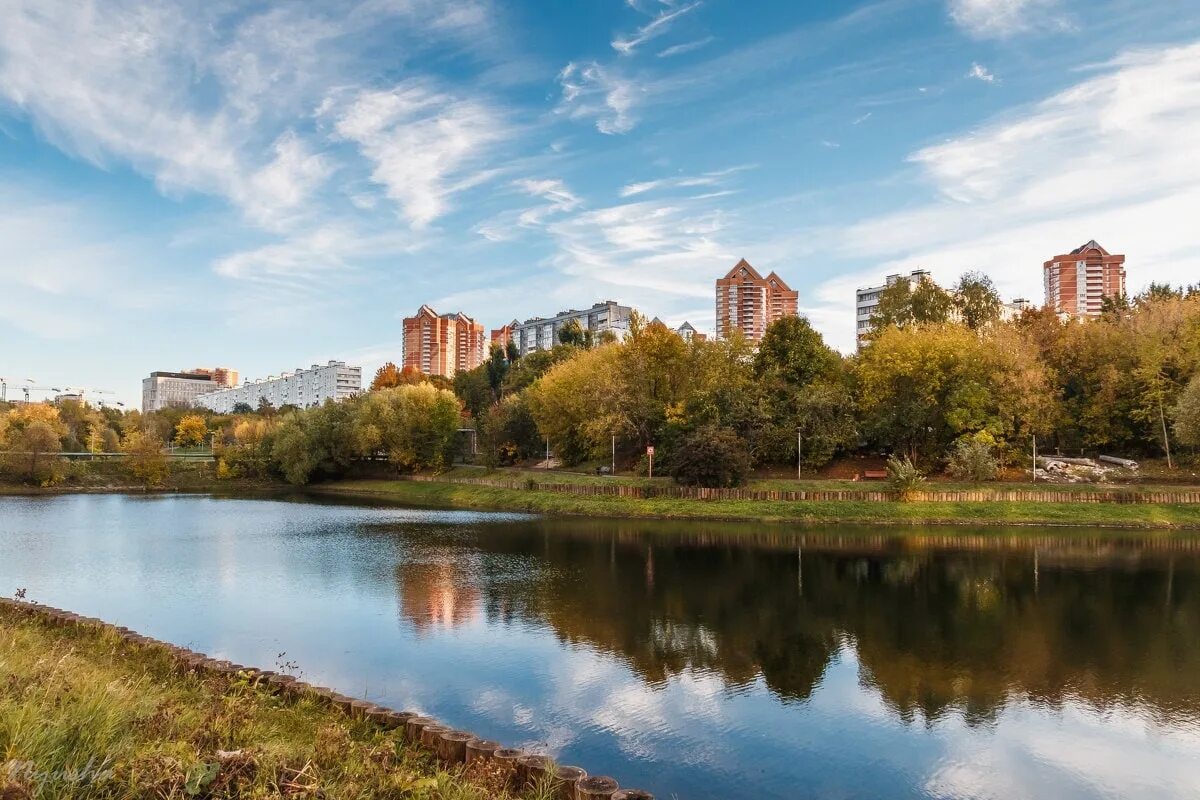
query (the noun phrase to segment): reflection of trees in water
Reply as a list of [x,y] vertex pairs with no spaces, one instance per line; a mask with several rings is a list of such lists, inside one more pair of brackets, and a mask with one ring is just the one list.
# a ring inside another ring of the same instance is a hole
[[[643,536],[637,523],[571,521],[491,528],[475,542],[484,553],[477,579],[488,619],[526,620],[549,625],[563,641],[584,643],[623,658],[651,684],[688,669],[715,672],[733,688],[761,678],[781,699],[807,699],[844,640],[852,640],[861,663],[861,681],[877,689],[902,718],[935,718],[955,707],[972,723],[988,722],[1010,697],[1021,696],[1054,706],[1074,696],[1098,706],[1120,702],[1146,702],[1162,713],[1197,713],[1200,700],[1200,557],[1147,539],[1132,550],[1105,539],[1103,551],[1083,546],[1079,537],[1029,537],[1024,550],[1013,537],[993,538],[966,552],[930,546],[930,538],[749,536],[701,532],[676,536],[660,529]],[[405,602],[424,609],[438,604],[408,595],[444,591],[445,582],[405,579]],[[544,561],[518,578],[494,566],[531,555]]]

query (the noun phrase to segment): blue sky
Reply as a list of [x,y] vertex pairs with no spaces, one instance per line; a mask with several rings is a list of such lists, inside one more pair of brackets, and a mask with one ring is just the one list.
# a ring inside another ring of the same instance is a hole
[[612,298],[669,321],[713,326],[712,282],[742,256],[765,271],[776,270],[799,291],[801,308],[835,346],[853,346],[853,290],[890,272],[926,267],[947,284],[972,267],[989,271],[1005,295],[1042,299],[1040,262],[1092,238],[1126,255],[1131,292],[1154,280],[1195,281],[1200,273],[1200,4],[1143,0],[885,0],[858,4],[763,0],[373,0],[291,3],[0,0],[0,376],[114,391],[110,398],[137,403],[141,378],[151,370],[224,365],[253,378],[337,357],[372,369],[401,355],[400,319],[426,301],[442,312],[463,310],[488,326]]

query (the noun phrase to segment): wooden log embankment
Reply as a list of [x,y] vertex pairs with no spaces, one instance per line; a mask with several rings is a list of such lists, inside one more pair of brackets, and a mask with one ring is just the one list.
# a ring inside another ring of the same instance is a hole
[[551,782],[558,800],[590,800],[597,798],[620,800],[654,800],[653,794],[637,789],[620,790],[615,780],[601,777],[588,778],[586,771],[578,767],[556,765],[548,756],[504,748],[498,743],[478,738],[469,732],[442,725],[432,718],[413,711],[397,711],[366,700],[348,697],[326,687],[314,686],[294,677],[214,658],[185,648],[136,633],[128,628],[41,604],[0,597],[0,608],[42,620],[52,625],[114,634],[130,646],[160,653],[169,657],[177,674],[243,680],[290,701],[315,701],[337,710],[356,721],[375,725],[383,730],[396,731],[405,742],[424,751],[449,767],[481,760],[503,764],[512,789],[521,790]]

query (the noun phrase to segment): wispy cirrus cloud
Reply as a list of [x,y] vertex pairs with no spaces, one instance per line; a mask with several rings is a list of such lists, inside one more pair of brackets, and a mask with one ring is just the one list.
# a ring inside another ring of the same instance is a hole
[[561,100],[557,110],[572,119],[592,119],[600,132],[608,135],[628,133],[636,123],[634,112],[643,94],[644,90],[634,81],[621,76],[611,69],[594,62],[581,64],[572,61],[563,68],[558,77],[561,90]]
[[949,12],[952,20],[969,34],[977,38],[1006,38],[1016,34],[1036,29],[1062,29],[1070,27],[1069,19],[1059,11],[1058,0],[949,0]]
[[621,188],[619,195],[623,198],[642,194],[653,191],[667,189],[715,186],[723,183],[724,179],[733,174],[751,168],[747,165],[744,165],[692,176],[677,176],[627,184]]
[[681,5],[671,2],[663,2],[664,7],[654,17],[651,21],[640,27],[631,34],[614,39],[611,44],[614,50],[623,55],[629,55],[635,52],[638,47],[668,32],[673,23],[681,17],[695,10],[702,5],[701,0]]
[[333,121],[335,136],[354,143],[365,158],[373,165],[370,176],[400,207],[402,213],[412,226],[420,229],[447,212],[450,194],[486,179],[488,172],[482,168],[482,159],[491,145],[505,138],[507,126],[501,114],[486,102],[449,93],[424,80],[412,79],[385,90],[362,90],[345,99],[328,98],[318,114]]
[[994,83],[998,80],[994,74],[984,66],[975,62],[967,73],[967,77],[987,83]]
[[715,41],[715,37],[710,36],[699,39],[667,47],[657,53],[657,57],[662,58],[667,58],[692,52],[705,47]]

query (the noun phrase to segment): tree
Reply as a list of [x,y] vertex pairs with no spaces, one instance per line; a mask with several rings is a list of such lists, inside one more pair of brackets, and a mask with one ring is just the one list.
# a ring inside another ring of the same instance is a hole
[[949,459],[948,470],[951,475],[959,479],[977,482],[992,480],[998,475],[999,464],[995,456],[996,441],[988,432],[979,432],[961,438],[957,441]]
[[272,440],[271,455],[281,473],[288,482],[298,485],[308,484],[314,477],[323,478],[343,476],[360,452],[355,433],[356,402],[352,401],[337,403],[328,400],[324,405],[289,415],[280,424]]
[[714,426],[702,426],[686,434],[672,454],[670,460],[669,472],[677,483],[712,488],[728,488],[743,485],[749,473],[751,465],[750,455],[744,442],[733,430]]
[[761,379],[776,381],[789,390],[798,390],[820,378],[828,378],[839,369],[841,361],[840,356],[825,344],[821,335],[814,329],[806,318],[799,316],[785,316],[767,326],[754,359],[755,374]]
[[163,443],[156,433],[152,432],[133,431],[127,434],[122,444],[122,450],[126,454],[125,465],[130,475],[148,487],[162,485],[169,473],[169,466],[163,450]]
[[485,458],[494,464],[510,464],[532,458],[541,451],[542,439],[524,394],[515,394],[506,396],[488,409],[481,421],[479,433]]
[[416,371],[411,368],[400,369],[394,362],[388,361],[377,370],[370,386],[371,391],[388,388],[420,382],[420,378],[414,381],[412,372]]
[[253,408],[247,403],[243,401],[238,401],[232,408],[232,414],[248,414],[253,413]]
[[461,407],[454,393],[426,384],[397,387],[367,394],[358,406],[355,418],[355,438],[359,453],[366,455],[385,452],[392,463],[405,470],[444,469],[452,460],[455,441],[460,421]]
[[264,396],[259,398],[257,409],[257,413],[268,417],[273,415],[275,411],[274,405],[271,402],[267,397]]
[[497,344],[493,343],[489,350],[489,356],[485,366],[488,383],[492,391],[493,402],[499,400],[504,382],[510,368],[511,362],[515,360],[510,358],[506,351]]
[[1171,411],[1174,432],[1180,443],[1194,447],[1200,447],[1200,371],[1190,381]]
[[954,298],[927,276],[915,279],[903,278],[896,280],[881,292],[874,314],[873,323],[875,332],[890,326],[901,327],[912,324],[942,324],[948,322],[954,309]]
[[1003,421],[996,393],[989,350],[976,334],[959,325],[924,325],[884,329],[858,355],[854,370],[860,412],[867,435],[878,445],[903,451],[914,461],[919,457],[940,458],[951,442],[962,434],[985,430],[1003,434]]
[[207,426],[203,417],[197,414],[184,415],[175,428],[174,443],[180,447],[197,447],[203,444],[208,434]]
[[51,423],[43,419],[35,419],[19,428],[10,428],[7,437],[7,465],[9,470],[26,481],[41,483],[53,480],[57,454],[62,451],[58,433]]
[[963,323],[973,331],[999,320],[1002,305],[1000,296],[991,279],[980,272],[969,272],[961,276],[953,291],[953,299]]
[[516,343],[510,338],[506,343],[504,347],[506,359],[509,365],[515,364],[521,357],[520,351]]
[[459,399],[464,407],[473,418],[480,418],[496,400],[496,395],[491,383],[490,361],[471,370],[458,372],[454,377],[452,383],[454,393]]
[[579,347],[587,347],[591,345],[591,332],[584,330],[578,320],[574,319],[570,319],[563,323],[560,327],[557,334],[558,341],[563,345]]

